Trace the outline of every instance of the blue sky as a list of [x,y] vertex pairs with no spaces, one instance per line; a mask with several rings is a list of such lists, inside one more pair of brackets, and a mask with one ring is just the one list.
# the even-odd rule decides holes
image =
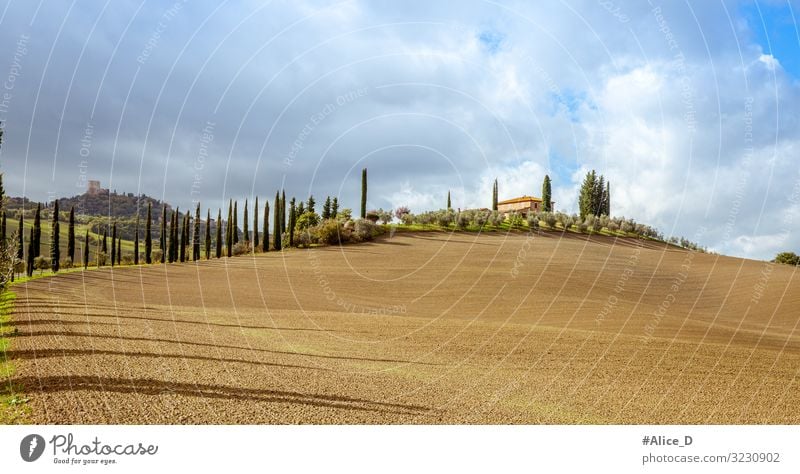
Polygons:
[[577,212],[577,188],[586,171],[594,168],[612,181],[614,213],[654,225],[668,235],[683,235],[725,254],[768,259],[781,250],[800,251],[797,154],[800,147],[800,46],[796,25],[798,2],[676,1],[497,1],[431,2],[290,0],[226,2],[130,1],[37,2],[10,0],[0,3],[0,82],[7,97],[0,101],[0,120],[5,121],[6,141],[0,151],[0,164],[9,193],[37,199],[81,193],[84,179],[97,179],[118,191],[147,193],[185,208],[195,199],[215,210],[230,198],[270,197],[281,186],[296,197],[337,195],[346,207],[357,207],[360,168],[370,168],[370,208],[408,206],[415,212],[442,207],[449,190],[455,207],[487,207],[494,178],[499,180],[501,197],[539,193],[544,174],[551,174],[558,210]]

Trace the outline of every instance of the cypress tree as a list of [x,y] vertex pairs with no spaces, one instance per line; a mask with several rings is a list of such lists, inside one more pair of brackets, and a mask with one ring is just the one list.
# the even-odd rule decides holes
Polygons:
[[58,199],[55,199],[52,217],[51,236],[51,250],[50,254],[51,262],[51,268],[54,273],[59,271],[60,267],[60,234],[59,211]]
[[192,242],[193,246],[192,259],[194,261],[199,261],[201,257],[200,228],[201,219],[200,218],[200,204],[199,202],[196,209],[194,226],[193,233],[193,238]]
[[33,275],[35,254],[34,249],[35,232],[33,226],[30,232],[29,245],[26,266],[26,272],[28,277],[31,277]]
[[310,195],[307,202],[308,203],[307,208],[308,206],[307,212],[315,213],[315,200],[313,196],[314,195]]
[[290,202],[289,215],[289,247],[294,246],[294,241],[295,219],[295,198],[292,198]]
[[68,234],[68,238],[67,255],[72,262],[75,263],[75,253],[76,249],[75,236],[75,217],[74,206],[72,206],[70,210],[69,219]]
[[542,210],[546,212],[552,212],[551,205],[551,199],[552,201],[551,192],[551,181],[548,175],[545,175],[543,182],[542,189]]
[[227,256],[230,257],[232,256],[233,236],[232,237],[233,227],[233,207],[232,200],[229,203],[229,210],[227,224],[226,240],[226,244]]
[[178,220],[179,208],[176,208],[176,211],[173,212],[171,218],[169,236],[169,257],[168,259],[169,263],[174,263],[177,258],[178,242],[177,244],[178,232],[177,228],[178,226]]
[[239,231],[238,224],[238,201],[234,201],[233,222],[233,243],[234,245],[239,242],[239,238],[238,231]]
[[243,218],[243,238],[245,242],[250,241],[249,226],[248,202],[246,198],[245,202]]
[[365,167],[362,171],[362,175],[361,198],[361,203],[360,216],[362,219],[366,218],[367,194],[367,170]]
[[274,215],[273,248],[277,251],[281,251],[281,231],[280,204],[281,202],[280,193],[276,193]]
[[447,205],[446,209],[448,210],[452,209],[451,202],[451,195],[449,190],[448,189],[447,198]]
[[492,210],[497,212],[498,208],[498,183],[497,179],[495,179],[493,184],[492,205]]
[[338,197],[334,197],[331,204],[331,218],[335,218],[334,219],[338,217],[338,210],[339,206],[338,201]]
[[211,210],[209,207],[206,217],[206,260],[211,260]]
[[597,184],[596,173],[593,169],[591,172],[587,172],[580,190],[579,201],[579,208],[580,216],[582,219],[589,215],[594,213],[594,201],[595,191]]
[[34,231],[32,243],[33,247],[33,255],[34,259],[40,255],[41,229],[41,204],[37,202],[37,207],[34,218],[34,222],[33,231]]
[[83,263],[84,269],[88,269],[89,257],[89,248],[90,244],[89,231],[87,227],[85,234],[85,238],[83,252]]
[[24,259],[24,219],[23,214],[24,213],[20,212],[18,227],[18,232],[17,236],[18,240],[17,259],[21,261]]
[[108,230],[106,226],[103,233],[102,244],[102,252],[107,255],[108,254],[107,235]]
[[139,230],[140,220],[139,215],[137,210],[137,213],[135,227],[134,246],[133,257],[134,261],[134,265],[139,265]]
[[264,204],[264,231],[261,237],[261,249],[265,252],[269,252],[269,199]]
[[253,252],[257,251],[260,241],[259,242],[258,221],[258,197],[256,197],[255,200],[253,212],[253,235],[252,244]]
[[296,208],[296,215],[302,215],[305,211],[304,203],[301,201],[296,205],[295,210]]
[[216,258],[221,258],[222,254],[222,225],[221,212],[221,208],[218,208],[218,217],[216,223]]
[[180,243],[180,247],[179,251],[180,261],[182,263],[186,261],[187,255],[186,251],[188,243],[188,238],[189,220],[188,222],[189,215],[188,211],[184,216],[182,220],[181,234]]
[[610,217],[611,213],[610,208],[611,210],[610,201],[610,181],[606,181],[605,203],[605,214]]
[[597,216],[601,215],[604,210],[604,202],[605,184],[603,175],[600,175],[595,185],[593,193],[593,201],[592,205],[593,213]]
[[117,242],[116,244],[117,234],[117,226],[115,221],[112,228],[111,251],[111,263],[112,269],[115,265],[116,261],[116,248]]
[[322,218],[323,220],[332,218],[331,217],[331,201],[330,196],[327,196],[325,201],[323,205]]
[[167,217],[167,213],[166,204],[162,208],[162,215],[160,233],[160,238],[159,243],[161,251],[161,256],[160,263],[165,263],[167,255],[167,247],[166,249],[167,238],[166,233],[167,229],[167,225],[166,221]]
[[286,203],[285,190],[281,191],[280,210],[280,224],[281,234],[286,233]]
[[152,209],[152,203],[148,202],[147,215],[145,228],[145,264],[152,264],[152,237],[151,233]]
[[117,240],[117,259],[118,265],[122,265],[121,248],[121,243],[122,239],[120,234]]

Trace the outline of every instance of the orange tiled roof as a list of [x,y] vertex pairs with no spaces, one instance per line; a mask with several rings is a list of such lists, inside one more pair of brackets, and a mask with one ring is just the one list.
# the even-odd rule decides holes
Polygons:
[[525,195],[527,196],[523,196],[502,201],[498,202],[498,205],[507,204],[511,204],[527,202],[542,202],[542,199],[540,198],[529,196]]

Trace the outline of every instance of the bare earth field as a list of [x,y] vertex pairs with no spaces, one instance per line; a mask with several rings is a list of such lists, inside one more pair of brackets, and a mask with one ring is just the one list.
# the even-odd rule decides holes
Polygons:
[[8,353],[17,369],[10,381],[28,394],[32,423],[568,423],[800,423],[800,275],[791,267],[690,252],[659,244],[604,237],[512,234],[423,233],[397,235],[370,244],[302,250],[196,263],[70,273],[13,287],[17,295],[14,323],[19,330]]

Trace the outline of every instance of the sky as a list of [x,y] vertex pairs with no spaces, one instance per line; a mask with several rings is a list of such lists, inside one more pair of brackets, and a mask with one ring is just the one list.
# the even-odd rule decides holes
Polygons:
[[144,193],[185,209],[197,201],[215,210],[231,199],[272,198],[279,187],[297,198],[338,196],[343,207],[359,208],[360,169],[369,168],[369,208],[410,207],[413,213],[442,208],[449,190],[455,208],[489,207],[493,180],[498,178],[500,200],[525,194],[540,195],[544,174],[551,175],[557,211],[577,212],[577,190],[586,172],[594,168],[611,182],[612,213],[655,226],[666,235],[684,236],[722,254],[767,260],[783,249],[800,253],[800,126],[800,35],[797,24],[800,2],[783,0],[747,2],[721,0],[691,1],[554,0],[550,1],[197,1],[76,1],[10,0],[0,3],[0,118],[6,130],[0,160],[7,193],[40,201],[83,193],[89,178],[119,192]]

